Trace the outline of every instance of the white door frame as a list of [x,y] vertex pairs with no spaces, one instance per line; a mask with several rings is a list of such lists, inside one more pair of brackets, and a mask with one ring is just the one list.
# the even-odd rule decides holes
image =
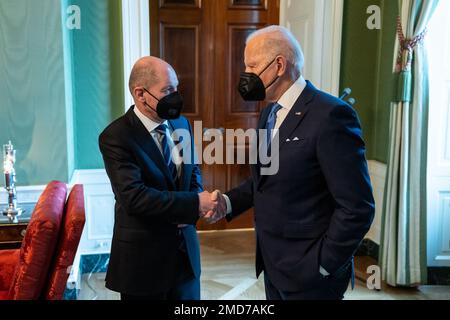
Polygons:
[[150,55],[150,28],[149,5],[149,0],[122,0],[122,23],[123,45],[124,77],[124,100],[125,112],[134,103],[128,87],[128,81],[131,70],[135,62],[141,57]]
[[429,86],[430,92],[428,138],[427,198],[427,261],[429,267],[450,267],[450,145],[449,140],[450,132],[450,63],[447,58],[450,53],[450,44],[441,39],[448,39],[450,35],[450,23],[446,15],[450,6],[449,2],[441,2],[428,27],[428,33],[426,39],[426,45],[428,49],[428,58],[430,70],[430,82]]
[[[323,53],[321,57],[314,57],[320,60],[316,62],[321,66],[320,70],[315,71],[314,74],[308,76],[314,83],[319,88],[335,96],[339,95],[341,55],[342,35],[344,0],[313,0],[317,9],[314,18],[314,29],[320,31],[322,37],[314,36],[314,51],[318,51]],[[280,0],[280,25],[289,27],[287,19],[287,11],[291,6],[292,1],[297,0]]]

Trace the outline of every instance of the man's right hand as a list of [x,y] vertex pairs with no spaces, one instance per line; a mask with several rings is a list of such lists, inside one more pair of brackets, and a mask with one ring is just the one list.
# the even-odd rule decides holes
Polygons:
[[218,197],[213,193],[211,193],[207,191],[200,193],[199,194],[199,214],[202,218],[209,213],[211,214],[216,212],[219,204]]
[[216,190],[211,194],[212,198],[212,200],[216,200],[218,202],[216,210],[207,212],[203,217],[209,224],[213,224],[217,222],[225,217],[227,212],[227,206],[226,201],[222,193],[218,190]]

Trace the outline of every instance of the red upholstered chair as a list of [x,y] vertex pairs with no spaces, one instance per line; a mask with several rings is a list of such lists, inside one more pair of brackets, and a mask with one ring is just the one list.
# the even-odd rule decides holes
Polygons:
[[0,300],[8,300],[9,289],[11,285],[15,270],[18,263],[19,259],[20,250],[0,250]]
[[62,227],[56,251],[50,271],[46,289],[43,294],[43,297],[48,300],[61,300],[63,297],[72,264],[73,264],[82,233],[85,222],[85,217],[84,194],[82,185],[75,185],[72,189],[66,204],[65,213],[63,217]]
[[48,277],[50,267],[59,235],[61,224],[67,193],[67,188],[65,183],[54,181],[49,183],[39,199],[33,213],[20,249],[16,250],[8,250],[4,251],[0,250],[0,299],[19,300],[35,300],[41,297]]

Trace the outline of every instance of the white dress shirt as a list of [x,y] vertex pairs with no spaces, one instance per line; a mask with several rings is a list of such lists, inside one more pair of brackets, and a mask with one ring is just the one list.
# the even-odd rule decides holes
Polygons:
[[274,129],[279,129],[294,105],[302,93],[306,86],[306,80],[301,75],[295,83],[285,92],[277,102],[282,108],[277,112],[277,118],[276,123]]

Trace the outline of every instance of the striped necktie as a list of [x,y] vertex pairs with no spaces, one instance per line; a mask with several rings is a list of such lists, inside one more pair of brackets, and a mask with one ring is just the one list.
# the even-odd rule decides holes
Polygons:
[[174,182],[178,181],[177,180],[177,168],[172,158],[171,150],[168,139],[171,139],[169,129],[167,125],[163,123],[156,128],[155,131],[160,134],[161,138],[160,142],[165,162],[168,167],[169,171]]
[[268,117],[266,125],[267,135],[267,149],[269,154],[270,152],[270,147],[272,140],[272,133],[275,127],[277,118],[277,115],[278,111],[283,107],[279,104],[277,103],[272,106],[272,109]]

